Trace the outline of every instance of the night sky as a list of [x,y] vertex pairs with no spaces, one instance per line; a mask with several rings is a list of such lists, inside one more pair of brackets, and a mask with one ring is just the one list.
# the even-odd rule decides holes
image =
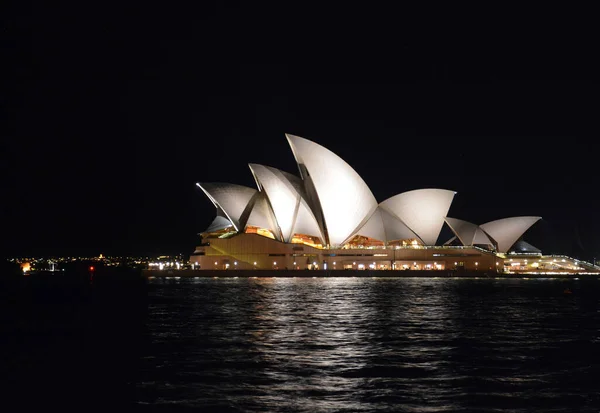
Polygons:
[[449,21],[446,14],[403,9],[351,10],[241,6],[235,4],[189,9],[168,3],[119,3],[118,7],[67,2],[60,5],[20,5],[6,13],[2,86],[2,175],[5,180],[1,214],[6,255],[104,255],[192,253],[200,232],[209,225],[217,211],[195,182],[227,182],[256,187],[247,163],[260,163],[297,174],[297,167],[284,133],[296,134],[322,144],[348,162],[364,179],[379,201],[408,190],[435,187],[458,191],[448,215],[479,224],[520,214],[542,216],[524,238],[547,253],[563,253],[584,259],[600,258],[597,173],[599,119],[597,47],[586,40],[597,36],[584,23],[566,27],[558,20],[537,19],[533,26],[530,17]]

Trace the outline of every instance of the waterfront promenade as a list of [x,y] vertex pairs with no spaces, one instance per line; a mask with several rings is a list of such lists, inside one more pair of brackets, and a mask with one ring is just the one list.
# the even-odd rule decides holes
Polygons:
[[173,270],[164,270],[144,269],[141,274],[147,278],[163,278],[170,277],[193,278],[266,278],[274,277],[283,278],[343,277],[350,277],[371,278],[375,277],[384,278],[506,278],[510,279],[529,278],[566,278],[589,277],[599,277],[599,273],[499,273],[492,271],[464,271],[441,270],[284,270],[193,270],[189,269]]

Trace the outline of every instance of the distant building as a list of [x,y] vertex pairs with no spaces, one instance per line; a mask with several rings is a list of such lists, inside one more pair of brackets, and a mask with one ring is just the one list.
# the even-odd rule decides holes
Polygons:
[[[200,235],[203,240],[189,260],[199,269],[307,269],[448,270],[475,270],[502,272],[511,268],[504,263],[513,245],[528,246],[530,255],[534,250],[541,258],[541,252],[530,245],[519,241],[525,232],[542,217],[536,216],[523,216],[504,218],[479,225],[447,216],[456,192],[445,189],[429,188],[407,191],[378,203],[368,186],[353,168],[330,150],[310,140],[287,134],[287,138],[299,169],[298,176],[265,165],[249,164],[258,189],[229,183],[197,183],[216,208],[216,217]],[[440,243],[438,238],[445,223],[456,236]]]

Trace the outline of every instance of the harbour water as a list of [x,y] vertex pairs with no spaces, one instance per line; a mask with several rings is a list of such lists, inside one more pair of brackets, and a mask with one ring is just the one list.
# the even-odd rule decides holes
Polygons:
[[600,411],[600,366],[596,360],[600,349],[600,279],[539,279],[349,278],[220,278],[158,278],[124,286],[112,281],[103,285],[21,289],[18,302],[4,297],[4,305],[17,312],[3,314],[3,368],[8,380],[4,387],[21,406],[54,405],[77,409],[121,408],[144,412],[196,411],[215,412],[594,412]]

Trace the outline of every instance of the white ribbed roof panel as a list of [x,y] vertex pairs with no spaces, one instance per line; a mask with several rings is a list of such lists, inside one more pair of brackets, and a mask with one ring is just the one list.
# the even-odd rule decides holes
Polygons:
[[484,244],[493,245],[494,243],[484,231],[479,227],[478,227],[475,233],[473,240],[473,245],[477,245]]
[[388,242],[397,240],[418,239],[419,237],[398,218],[394,216],[382,208],[377,208],[381,213],[381,215],[386,235],[386,241]]
[[454,218],[446,217],[445,220],[448,225],[464,246],[471,246],[475,244],[493,244],[492,239],[491,241],[484,231],[480,229],[478,225],[462,220]]
[[218,215],[217,215],[209,226],[203,233],[209,233],[221,230],[232,226],[232,223],[225,217]]
[[381,211],[379,207],[375,211],[363,226],[357,231],[355,235],[360,235],[386,242],[386,234],[381,215]]
[[300,201],[300,195],[295,187],[290,181],[290,176],[277,169],[257,164],[248,164],[260,187],[266,194],[273,210],[277,224],[281,232],[281,241],[289,241],[297,213],[297,206]]
[[272,216],[272,212],[266,198],[263,194],[260,194],[255,200],[254,204],[250,213],[247,221],[246,226],[248,225],[266,229],[269,229],[273,234],[277,234],[275,227],[275,223]]
[[240,219],[249,202],[258,191],[256,189],[240,185],[225,183],[197,183],[197,186],[200,187],[217,208],[221,209],[233,225],[236,230],[240,232],[240,226],[246,223],[240,223]]
[[292,236],[295,234],[301,234],[319,237],[322,243],[325,243],[325,239],[315,218],[310,208],[305,200],[301,199],[298,207],[298,211],[294,227],[292,231]]
[[377,202],[370,189],[354,169],[338,156],[329,150],[314,142],[297,136],[286,134],[297,163],[304,165],[311,178],[318,196],[326,227],[331,248],[340,246],[377,207]]
[[444,221],[456,192],[443,189],[428,188],[409,191],[402,193],[387,199],[380,204],[386,210],[402,220],[408,227],[418,235],[425,245],[435,245],[443,225]]
[[493,221],[480,225],[480,228],[484,230],[490,237],[498,243],[497,248],[499,252],[506,253],[515,242],[535,223],[542,218],[537,216],[522,216],[518,217],[514,217],[501,219]]
[[444,219],[450,228],[456,235],[464,246],[469,246],[473,245],[473,240],[478,227],[477,225],[466,221],[454,218],[446,217]]

